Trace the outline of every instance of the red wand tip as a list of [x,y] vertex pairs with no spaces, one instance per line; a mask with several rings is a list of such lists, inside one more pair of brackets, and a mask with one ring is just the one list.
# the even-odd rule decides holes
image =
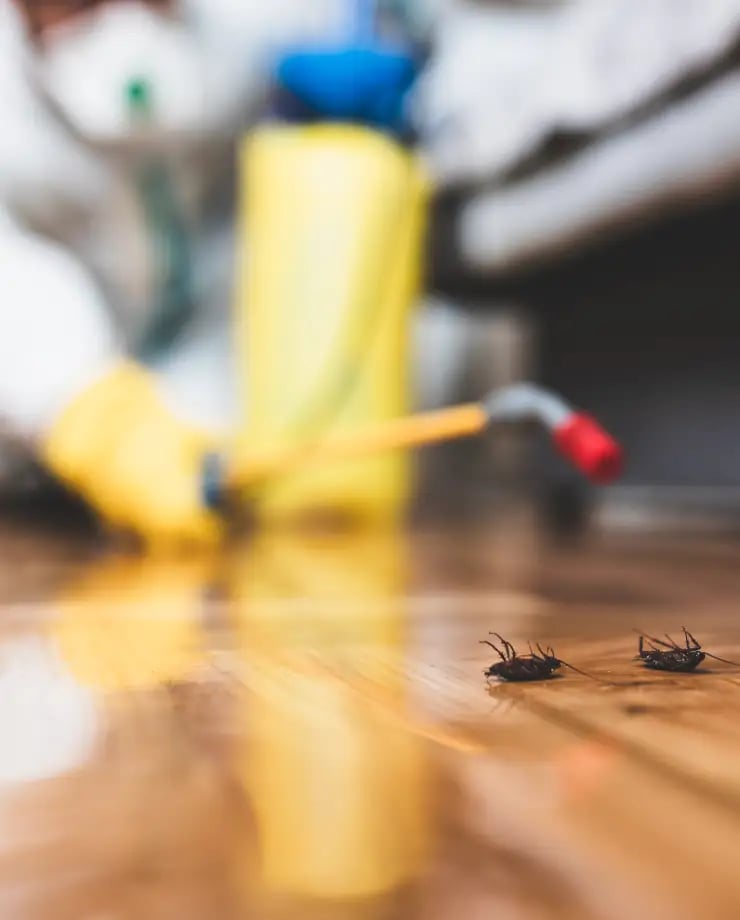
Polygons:
[[599,426],[595,419],[585,414],[574,414],[554,430],[553,437],[558,450],[576,467],[590,479],[601,484],[606,484],[618,478],[622,471],[624,463],[623,451],[619,444]]

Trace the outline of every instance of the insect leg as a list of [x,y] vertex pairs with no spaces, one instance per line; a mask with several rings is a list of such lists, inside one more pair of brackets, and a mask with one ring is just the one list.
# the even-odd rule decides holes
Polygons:
[[500,634],[496,633],[490,633],[497,637],[503,645],[508,660],[513,660],[516,656],[516,652],[512,644],[503,638]]
[[653,650],[658,651],[658,650],[655,646],[659,645],[669,649],[674,650],[679,649],[675,642],[668,637],[666,637],[670,640],[670,644],[660,639],[653,637],[646,633],[644,635],[645,638],[655,645],[654,646]]
[[632,630],[639,636],[638,649],[638,657],[644,657],[644,646],[646,641],[650,643],[651,651],[659,651],[656,644],[652,643],[666,644],[664,643],[660,643],[660,640],[655,640],[651,637],[637,629]]
[[644,661],[653,652],[658,652],[657,647],[651,644],[650,652],[645,650],[645,641],[646,637],[640,633],[638,641],[638,654],[631,660],[638,661]]
[[682,627],[686,640],[686,648],[692,650],[700,650],[701,646],[692,634],[688,631],[686,627]]
[[487,640],[480,640],[479,644],[485,644],[491,647],[499,656],[504,662],[507,660],[504,655],[497,646],[492,643],[491,641]]

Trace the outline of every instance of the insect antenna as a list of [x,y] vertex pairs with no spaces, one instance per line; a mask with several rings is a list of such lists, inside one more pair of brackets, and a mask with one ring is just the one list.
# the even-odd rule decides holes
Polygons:
[[740,662],[737,662],[722,658],[711,653],[706,652],[702,649],[703,654],[707,657],[711,658],[720,662],[729,664],[735,666],[740,667]]
[[[703,650],[700,644],[692,634],[688,630],[685,626],[682,627],[686,640],[687,649],[693,651],[702,651],[705,656],[721,662],[740,667],[740,663],[726,659],[725,659]],[[689,642],[693,643],[693,647],[689,645]]]
[[603,681],[596,676],[590,673],[578,668],[567,662],[561,659],[558,659],[560,664],[579,674],[597,682],[601,683]]
[[[579,674],[597,682],[601,683],[605,682],[602,679],[588,672],[578,668],[567,662],[559,658],[556,660],[562,665]],[[551,657],[556,657],[554,655]]]

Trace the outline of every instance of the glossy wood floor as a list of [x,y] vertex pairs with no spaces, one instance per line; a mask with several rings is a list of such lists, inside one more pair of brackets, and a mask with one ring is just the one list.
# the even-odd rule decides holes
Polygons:
[[[740,660],[740,547],[730,542],[622,537],[565,546],[546,545],[528,530],[499,525],[467,532],[307,537],[262,536],[218,559],[148,560],[102,555],[84,541],[8,529],[0,538],[0,916],[5,920],[198,920],[324,918],[378,920],[544,920],[548,918],[737,919],[740,915],[740,669],[715,662],[688,676],[649,672],[633,663],[636,627],[661,634],[688,625],[709,651]],[[571,672],[543,684],[486,686],[482,673],[492,656],[478,642],[492,628],[519,644],[530,638],[553,644],[560,656],[599,677],[595,681]]]

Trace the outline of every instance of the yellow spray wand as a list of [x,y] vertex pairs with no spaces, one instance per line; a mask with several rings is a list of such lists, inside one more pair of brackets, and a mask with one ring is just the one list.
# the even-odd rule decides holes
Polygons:
[[260,484],[267,478],[277,477],[314,464],[321,464],[391,450],[404,449],[477,435],[496,422],[537,421],[548,429],[559,452],[587,477],[603,485],[620,476],[623,464],[623,449],[592,417],[576,411],[554,393],[530,384],[519,384],[491,392],[482,401],[380,422],[330,437],[247,453],[224,478],[220,462],[207,464],[206,491],[210,504],[219,504],[224,492],[241,491]]
[[384,421],[321,440],[308,441],[255,452],[244,459],[233,471],[234,486],[243,487],[266,478],[285,474],[310,465],[351,458],[393,449],[406,448],[474,435],[483,430],[488,422],[484,407],[474,403],[428,413]]

